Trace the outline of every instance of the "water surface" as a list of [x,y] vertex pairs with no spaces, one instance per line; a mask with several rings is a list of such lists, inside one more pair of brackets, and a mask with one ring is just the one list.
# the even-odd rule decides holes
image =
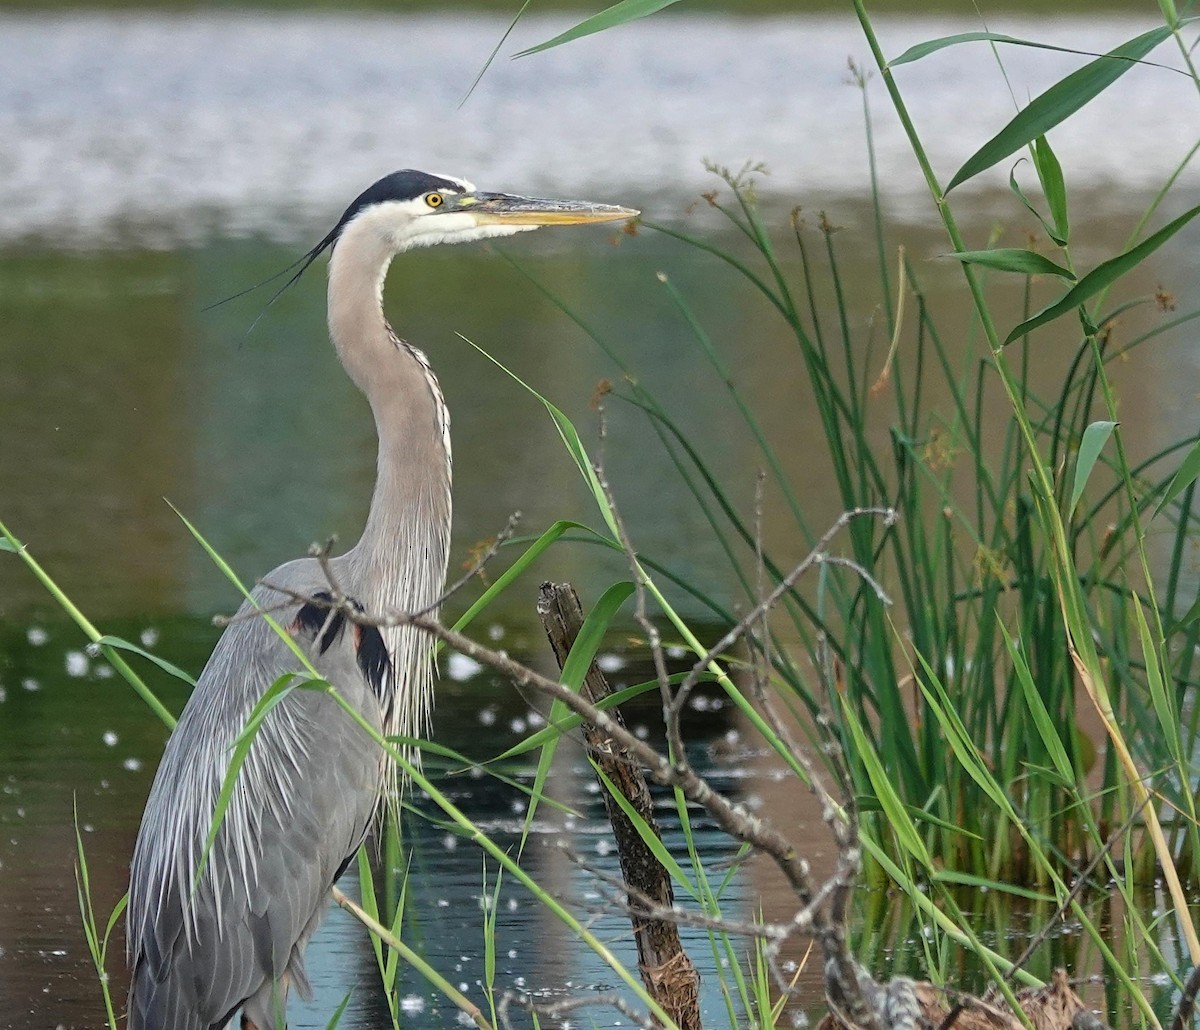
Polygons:
[[[361,528],[375,466],[370,413],[339,368],[325,338],[323,276],[316,268],[246,335],[265,300],[205,306],[277,271],[323,234],[351,197],[381,173],[406,165],[463,174],[486,187],[581,196],[641,206],[649,217],[750,254],[696,195],[716,185],[702,163],[767,162],[758,184],[787,277],[799,280],[798,256],[784,217],[794,203],[832,218],[858,360],[873,371],[882,365],[878,280],[859,92],[848,83],[847,58],[866,52],[848,18],[664,18],[529,60],[506,56],[562,27],[555,19],[527,19],[467,104],[457,106],[506,23],[486,16],[171,14],[0,15],[7,69],[0,84],[0,514],[101,628],[139,639],[196,672],[216,637],[208,617],[236,607],[236,594],[190,538],[164,498],[183,510],[248,581],[334,534],[349,543]],[[727,392],[730,382],[759,413],[814,526],[839,510],[798,352],[774,312],[721,262],[662,235],[595,229],[406,255],[389,280],[388,307],[400,332],[429,352],[453,412],[456,480],[455,570],[518,509],[530,534],[559,518],[595,522],[594,508],[540,403],[462,339],[472,340],[565,410],[599,454],[596,384],[614,382],[603,454],[629,528],[643,552],[731,608],[743,600],[701,512],[639,411],[621,399],[623,368],[651,387],[750,517],[761,455]],[[101,1010],[75,913],[73,799],[77,801],[97,904],[105,912],[124,890],[129,850],[165,732],[97,660],[34,581],[10,558],[0,573],[0,1026],[97,1026]],[[1145,205],[1195,139],[1195,98],[1179,75],[1142,67],[1052,137],[1071,185],[1077,260],[1087,265],[1120,250]],[[473,992],[480,976],[483,857],[434,823],[412,820],[412,934],[438,969]],[[874,80],[869,91],[887,220],[885,254],[905,245],[939,324],[972,370],[979,336],[905,143]],[[1012,113],[1011,94],[984,47],[954,49],[898,72],[940,174],[950,173]],[[1187,329],[1167,334],[1114,368],[1132,460],[1194,430],[1197,352]],[[826,861],[825,835],[798,784],[743,747],[748,734],[727,710],[709,708],[692,726],[698,761],[737,796],[760,802]],[[500,921],[501,985],[555,992],[609,988],[611,975],[515,889],[506,889]],[[600,901],[598,886],[557,852],[556,840],[612,865],[599,807],[577,752],[564,752],[552,788],[579,816],[544,816],[528,861],[538,877],[572,900]],[[448,665],[440,690],[436,738],[484,759],[530,728],[528,708],[504,682]],[[294,1028],[322,1027],[347,990],[356,989],[343,1027],[379,1026],[379,999],[366,938],[336,912],[311,949],[316,1001],[293,1011]],[[491,632],[512,652],[546,664],[532,607],[539,577],[576,580],[589,601],[625,569],[582,544],[556,548],[488,614]],[[961,216],[970,244],[1023,246],[1034,225],[1002,187],[1007,165],[965,193]],[[1171,291],[1181,312],[1197,305],[1199,234],[1190,228],[1120,288],[1122,298]],[[1101,52],[1149,27],[1134,19],[1008,20],[990,28]],[[439,781],[504,844],[515,839],[519,795],[463,773]],[[1067,55],[1011,48],[1003,53],[1015,95],[1036,93],[1082,61]],[[977,24],[907,17],[879,22],[888,52]],[[754,866],[730,887],[730,912],[786,902],[769,875]],[[763,534],[782,564],[804,553],[804,541],[769,496]],[[1074,346],[1069,334],[1036,352],[1035,389],[1050,393]],[[419,981],[408,980],[412,1026],[455,1021]],[[728,372],[713,369],[658,275],[679,290]],[[1116,331],[1125,340],[1169,316],[1148,305],[1124,316]],[[1021,318],[1021,289],[990,283],[1006,325]],[[711,951],[699,946],[709,1011],[719,1020]],[[1197,193],[1197,173],[1187,169],[1162,220]],[[892,408],[880,398],[870,429],[884,448]],[[704,830],[705,861],[728,858],[728,842]],[[624,947],[621,920],[605,918],[601,935]],[[897,966],[912,972],[920,950],[902,945]],[[693,618],[705,608],[682,592],[671,598]],[[1031,304],[1053,299],[1056,287],[1037,282]],[[177,709],[180,688],[154,680]],[[833,320],[827,280],[818,305]]]

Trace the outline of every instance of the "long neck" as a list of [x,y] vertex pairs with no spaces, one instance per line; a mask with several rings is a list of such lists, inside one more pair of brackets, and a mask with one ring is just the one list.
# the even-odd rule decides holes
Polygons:
[[[379,440],[376,483],[364,531],[358,543],[344,556],[348,582],[343,587],[373,613],[422,611],[435,605],[444,588],[451,522],[449,419],[438,385],[422,354],[399,340],[386,322],[382,308],[382,285],[392,254],[385,241],[364,227],[357,232],[353,223],[334,249],[329,268],[329,325],[332,341],[347,372],[371,402]],[[418,734],[425,728],[431,687],[430,641],[410,627],[389,629],[385,634],[392,657],[399,708],[392,714],[390,731]]]

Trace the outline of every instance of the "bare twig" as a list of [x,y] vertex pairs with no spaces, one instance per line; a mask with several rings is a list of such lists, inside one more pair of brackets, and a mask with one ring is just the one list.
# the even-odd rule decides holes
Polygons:
[[439,610],[447,600],[467,585],[475,578],[481,575],[488,563],[495,558],[501,548],[513,535],[522,517],[521,511],[515,511],[509,517],[504,528],[497,534],[467,572],[444,590],[438,600],[413,614],[427,615]]
[[653,1023],[647,1014],[636,1009],[620,996],[615,994],[607,994],[591,996],[582,996],[544,1003],[539,1003],[529,995],[505,990],[497,1009],[497,1014],[506,1027],[512,1028],[507,1015],[508,1006],[513,1005],[531,1014],[557,1019],[583,1008],[600,1005],[614,1008],[645,1030],[653,1030]]

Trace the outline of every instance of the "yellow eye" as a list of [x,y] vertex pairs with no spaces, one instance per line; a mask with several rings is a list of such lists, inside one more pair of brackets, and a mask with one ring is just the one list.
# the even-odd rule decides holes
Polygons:
[[444,198],[440,193],[432,192],[425,195],[425,201],[430,208],[437,208],[443,205]]

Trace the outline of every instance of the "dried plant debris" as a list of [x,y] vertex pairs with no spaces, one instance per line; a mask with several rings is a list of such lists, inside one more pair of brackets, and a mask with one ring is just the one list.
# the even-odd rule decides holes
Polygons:
[[[949,992],[928,982],[897,978],[881,985],[860,969],[859,988],[881,1030],[1023,1030],[1023,1024],[997,990],[990,990],[981,997],[959,994],[951,1006],[947,1004]],[[1028,988],[1016,993],[1021,1009],[1035,1030],[1107,1030],[1107,1025],[1089,1009],[1071,987],[1066,972],[1060,969],[1056,971],[1050,984],[1037,988]],[[826,985],[830,1011],[821,1021],[816,1030],[858,1030],[858,1024],[844,1019],[845,1008],[837,979],[827,976]]]

